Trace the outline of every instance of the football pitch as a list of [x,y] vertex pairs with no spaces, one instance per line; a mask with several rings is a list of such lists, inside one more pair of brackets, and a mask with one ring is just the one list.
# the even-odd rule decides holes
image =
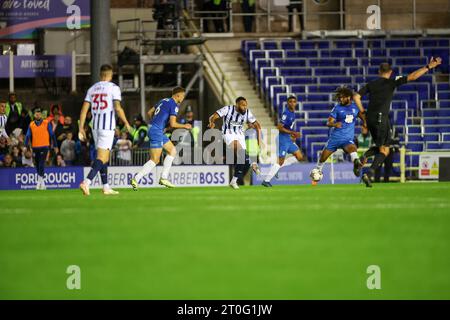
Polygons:
[[[105,197],[97,190],[93,190],[90,197],[83,197],[78,190],[0,192],[0,299],[450,299],[450,183],[409,183],[405,184],[376,184],[371,190],[358,185],[278,186],[271,189],[260,187],[245,187],[238,191],[227,188],[140,189],[137,193],[124,188],[117,197]],[[72,265],[79,266],[81,290],[70,290],[66,288],[67,268]],[[380,268],[381,289],[369,290],[367,286],[367,268],[374,265]]]

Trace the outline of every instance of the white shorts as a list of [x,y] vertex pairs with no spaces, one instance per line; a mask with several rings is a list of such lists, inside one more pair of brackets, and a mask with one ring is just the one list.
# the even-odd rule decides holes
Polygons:
[[243,149],[246,149],[245,135],[241,134],[236,134],[232,133],[234,134],[223,134],[223,139],[226,145],[229,146],[234,141],[238,141]]
[[113,146],[114,135],[114,131],[112,130],[93,130],[92,132],[96,149],[98,149],[111,150]]

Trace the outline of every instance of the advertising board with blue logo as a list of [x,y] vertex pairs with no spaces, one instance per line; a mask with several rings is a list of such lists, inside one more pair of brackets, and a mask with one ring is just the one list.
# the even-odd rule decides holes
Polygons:
[[[229,185],[229,167],[225,165],[217,165],[205,166],[200,165],[196,166],[173,166],[169,175],[169,180],[178,187],[202,187],[225,186]],[[78,188],[80,184],[90,171],[90,168],[84,167],[76,167],[54,168],[46,168],[44,180],[48,189],[65,189]],[[22,190],[35,189],[38,178],[35,168],[17,168],[15,169],[0,169],[0,190]],[[129,187],[129,181],[135,174],[141,170],[141,167],[109,167],[108,172],[108,182],[112,188],[125,188]],[[157,183],[163,167],[158,166],[153,172],[146,176],[141,180],[140,185],[143,188],[162,187]],[[98,174],[92,183],[92,188],[102,188],[102,183]]]

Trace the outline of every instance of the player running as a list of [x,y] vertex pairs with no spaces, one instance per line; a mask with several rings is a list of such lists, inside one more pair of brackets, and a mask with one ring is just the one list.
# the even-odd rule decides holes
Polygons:
[[131,128],[127,120],[123,109],[121,105],[121,92],[119,87],[111,82],[113,75],[113,68],[109,65],[103,65],[100,70],[100,81],[92,86],[88,91],[80,113],[79,136],[80,141],[86,141],[86,133],[84,129],[87,113],[91,108],[93,128],[92,132],[97,152],[97,158],[93,163],[92,168],[87,177],[79,186],[85,196],[89,196],[90,192],[89,188],[97,173],[100,172],[103,188],[103,195],[115,195],[119,193],[111,188],[108,183],[108,164],[110,156],[110,151],[113,147],[114,133],[116,126],[116,120],[115,115],[117,114],[124,123],[129,133]]
[[159,184],[169,188],[173,188],[175,187],[168,179],[169,172],[176,155],[176,149],[174,145],[164,133],[165,128],[168,126],[174,129],[185,129],[189,130],[192,128],[191,124],[181,124],[177,122],[177,117],[179,109],[179,106],[185,98],[185,89],[181,87],[176,87],[172,90],[172,94],[171,98],[162,99],[156,106],[151,108],[148,112],[148,114],[151,119],[150,124],[151,126],[148,132],[150,140],[150,160],[146,163],[145,163],[140,172],[136,174],[135,178],[131,179],[130,184],[135,192],[138,188],[138,184],[141,179],[152,171],[159,162],[162,154],[163,148],[167,153],[163,163],[163,168],[159,182]]
[[375,156],[372,164],[369,170],[363,174],[362,179],[367,187],[372,187],[371,180],[375,172],[383,163],[390,151],[391,139],[390,133],[391,129],[389,114],[391,104],[395,89],[402,85],[419,78],[430,70],[435,68],[442,63],[442,58],[431,58],[429,63],[425,66],[405,76],[391,78],[393,71],[390,63],[382,63],[379,68],[379,78],[367,83],[359,92],[354,94],[354,100],[358,107],[362,109],[361,97],[369,93],[369,102],[367,114],[367,118],[368,128],[375,144],[375,146],[366,151],[361,158],[361,165],[360,170],[369,157]]
[[[361,164],[357,152],[357,148],[354,142],[356,118],[358,117],[362,120],[364,128],[367,126],[365,118],[364,109],[361,110],[352,100],[353,92],[350,88],[343,87],[336,89],[336,98],[338,102],[333,109],[330,114],[326,125],[331,128],[328,142],[322,152],[317,164],[316,168],[321,172],[326,161],[337,149],[342,148],[348,155],[349,153],[354,166],[354,172],[357,177],[359,177]],[[312,184],[316,183],[314,180]]]
[[[238,97],[235,102],[236,104],[223,107],[214,113],[209,119],[209,123],[208,127],[212,129],[215,128],[215,123],[219,118],[223,118],[222,132],[224,141],[228,148],[232,148],[234,155],[238,155],[242,150],[246,151],[245,133],[244,135],[243,127],[244,123],[248,123],[252,125],[253,128],[257,130],[257,134],[258,146],[261,147],[261,126],[252,113],[247,107],[248,105],[247,100],[243,97]],[[242,179],[244,175],[248,170],[250,166],[250,159],[247,153],[245,151],[245,159],[243,164],[239,164],[239,160],[235,162],[234,171],[234,175],[229,186],[235,189],[239,189],[238,182],[237,184],[238,179]],[[259,168],[256,162],[253,162],[251,166],[254,171],[259,175]]]
[[[280,169],[282,167],[288,166],[303,160],[303,155],[297,145],[292,139],[298,139],[300,136],[300,132],[294,131],[295,121],[296,118],[295,111],[298,102],[296,96],[289,96],[287,103],[288,108],[283,113],[281,119],[277,127],[279,131],[279,156],[278,163],[273,164],[268,174],[262,184],[264,187],[273,187],[270,182]],[[291,154],[294,156],[285,160],[287,154]]]

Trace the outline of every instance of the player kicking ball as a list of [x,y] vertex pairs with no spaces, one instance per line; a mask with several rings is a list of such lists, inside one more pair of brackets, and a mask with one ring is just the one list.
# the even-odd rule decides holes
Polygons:
[[337,149],[342,148],[348,155],[349,153],[354,166],[354,172],[355,176],[359,177],[362,166],[357,153],[357,148],[354,142],[355,130],[355,126],[358,116],[363,122],[363,126],[366,127],[366,123],[364,109],[361,110],[352,100],[353,94],[352,90],[345,87],[341,87],[336,90],[336,98],[338,102],[333,109],[330,114],[326,125],[331,128],[329,139],[318,161],[316,168],[311,171],[312,184],[317,184],[323,176],[322,171],[324,165],[327,160]]
[[[296,116],[295,111],[297,104],[297,98],[294,96],[289,96],[287,103],[288,108],[283,112],[281,120],[277,127],[279,131],[279,156],[278,163],[273,164],[268,174],[262,184],[265,187],[272,187],[271,181],[281,168],[296,163],[303,160],[303,156],[299,148],[292,139],[296,139],[300,137],[300,133],[295,131],[294,130]],[[294,156],[285,160],[287,154],[291,154]]]
[[172,98],[161,99],[155,107],[153,107],[149,110],[148,114],[151,119],[149,132],[150,144],[150,160],[145,164],[140,172],[136,174],[135,178],[131,179],[130,184],[135,192],[137,190],[141,179],[152,171],[159,162],[162,154],[163,148],[167,153],[163,163],[163,168],[159,183],[159,184],[168,188],[174,188],[175,186],[168,179],[169,172],[176,155],[176,149],[174,145],[164,133],[164,129],[168,126],[174,129],[185,129],[189,130],[193,127],[189,124],[181,124],[177,122],[177,117],[179,109],[179,106],[183,101],[185,97],[185,89],[181,87],[175,87],[172,91]]

